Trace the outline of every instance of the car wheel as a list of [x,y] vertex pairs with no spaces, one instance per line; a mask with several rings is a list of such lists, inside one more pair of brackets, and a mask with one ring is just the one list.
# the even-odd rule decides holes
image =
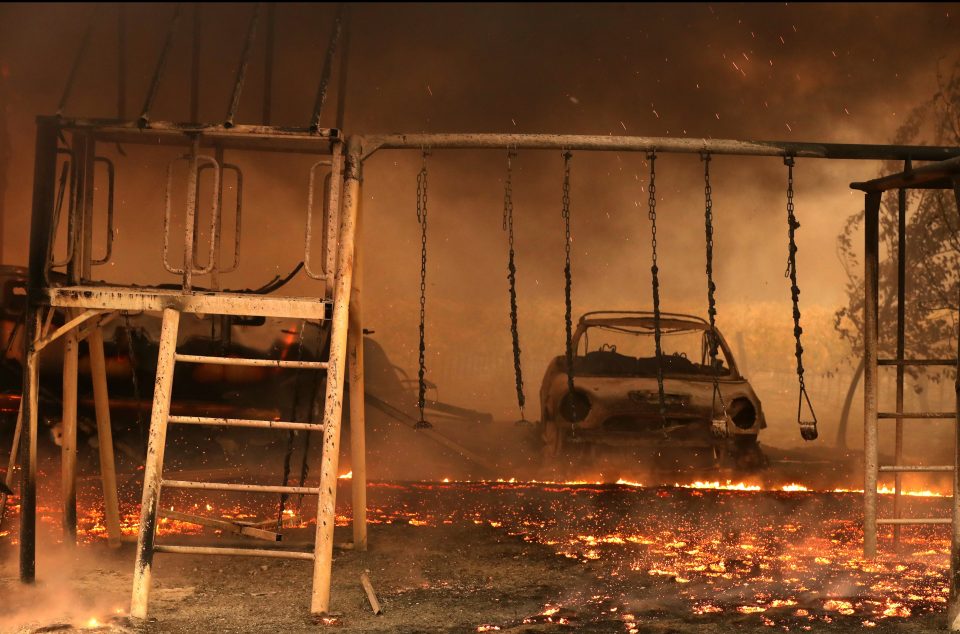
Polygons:
[[764,468],[768,465],[768,461],[761,449],[756,435],[735,435],[731,440],[729,451],[729,457],[733,467],[740,471],[755,471]]

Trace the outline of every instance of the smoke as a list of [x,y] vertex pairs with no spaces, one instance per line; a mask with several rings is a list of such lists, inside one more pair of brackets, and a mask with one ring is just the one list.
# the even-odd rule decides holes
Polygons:
[[[104,569],[103,555],[84,549],[70,548],[45,536],[38,545],[38,580],[35,585],[16,584],[15,558],[10,558],[3,566],[3,575],[11,580],[4,584],[4,609],[0,615],[0,631],[12,633],[42,631],[37,628],[84,629],[114,623],[125,614],[129,599],[129,585],[127,577]],[[110,631],[124,631],[113,627]]]
[[[482,131],[654,135],[677,137],[887,142],[910,107],[934,91],[936,56],[955,49],[955,28],[947,6],[873,7],[720,4],[676,8],[665,5],[370,5],[353,7],[346,133],[397,131]],[[427,373],[441,400],[491,412],[498,420],[516,419],[507,312],[506,238],[500,227],[506,152],[434,152],[430,158],[430,222],[427,269]],[[712,161],[719,327],[733,342],[766,408],[768,443],[796,443],[789,288],[783,277],[786,256],[785,171],[777,159],[718,157]],[[650,240],[646,204],[649,167],[641,155],[577,153],[573,159],[572,207],[574,311],[650,308]],[[832,313],[844,300],[845,276],[833,250],[844,219],[863,204],[847,183],[877,175],[878,163],[798,161],[796,172],[800,280],[809,384],[825,440],[832,441],[850,374],[850,355],[832,330]],[[7,4],[0,9],[0,66],[10,71],[6,83],[11,152],[5,205],[4,251],[9,262],[25,262],[32,154],[32,116],[53,112],[92,5],[58,6],[54,12]],[[412,373],[416,365],[420,241],[414,207],[419,152],[383,152],[367,161],[364,179],[364,319],[394,363]],[[524,152],[513,162],[520,330],[528,415],[536,419],[538,386],[548,360],[563,350],[563,239],[560,215],[561,160],[558,152]],[[255,287],[300,262],[309,158],[258,154],[232,157],[246,173],[241,267],[223,282],[230,287]],[[659,248],[664,309],[705,314],[702,165],[696,156],[662,156],[658,162]],[[115,263],[95,271],[106,280],[141,283],[172,282],[159,263],[164,165],[177,154],[127,146],[99,148],[118,162],[117,235]],[[333,8],[325,6],[281,5],[278,12],[273,123],[305,125],[309,117]],[[201,119],[218,122],[224,116],[249,6],[226,5],[203,12]],[[95,37],[68,108],[70,115],[112,116],[116,109],[114,15],[108,7],[95,27]],[[129,113],[138,113],[172,6],[128,6]],[[187,11],[152,118],[183,121],[188,115],[190,18]],[[258,122],[263,80],[262,38],[254,54],[238,121]],[[287,291],[315,295],[316,286],[300,278]],[[330,106],[323,123],[335,120]]]

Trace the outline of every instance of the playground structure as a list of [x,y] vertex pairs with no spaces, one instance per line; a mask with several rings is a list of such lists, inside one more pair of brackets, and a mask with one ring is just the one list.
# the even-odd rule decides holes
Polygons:
[[[83,339],[90,345],[100,443],[101,467],[111,544],[120,541],[101,330],[104,321],[123,311],[162,312],[163,322],[145,472],[131,611],[135,618],[147,617],[153,558],[156,553],[281,557],[313,561],[314,571],[310,610],[317,614],[329,613],[335,505],[344,393],[349,372],[354,549],[366,549],[361,272],[364,255],[358,245],[364,162],[379,151],[417,151],[425,154],[419,196],[423,255],[426,251],[426,154],[451,149],[558,152],[564,160],[568,179],[572,153],[614,151],[646,154],[650,161],[672,154],[698,154],[706,160],[723,156],[769,157],[784,161],[789,169],[788,220],[790,258],[796,253],[792,187],[794,164],[807,160],[904,161],[904,172],[853,186],[866,192],[865,271],[865,507],[864,553],[875,556],[879,524],[953,523],[949,611],[950,629],[960,629],[960,508],[955,497],[953,518],[876,518],[876,481],[880,472],[953,472],[956,491],[960,462],[960,433],[955,464],[927,468],[900,464],[904,418],[948,418],[960,422],[960,412],[903,413],[903,367],[909,364],[958,367],[958,359],[910,360],[903,348],[903,268],[905,203],[900,207],[900,302],[896,359],[878,359],[877,308],[879,254],[878,231],[881,192],[916,187],[952,188],[960,201],[960,148],[879,145],[536,134],[346,134],[340,129],[318,127],[341,25],[338,13],[315,109],[308,126],[296,128],[269,126],[269,101],[264,108],[264,125],[241,125],[234,121],[260,11],[253,14],[226,117],[219,124],[155,122],[149,115],[180,13],[176,13],[141,113],[131,120],[120,107],[116,120],[71,119],[62,115],[72,85],[68,86],[57,114],[37,118],[28,290],[24,331],[24,396],[17,426],[21,482],[20,579],[29,584],[36,578],[37,398],[39,352],[53,340],[64,337],[63,451],[64,531],[68,538],[76,533],[76,395],[77,347]],[[221,266],[224,179],[231,171],[239,190],[244,177],[228,158],[235,153],[256,153],[258,161],[277,153],[301,153],[317,159],[304,177],[308,204],[303,220],[305,272],[317,282],[314,296],[290,297],[224,291],[221,278],[240,263],[242,194],[237,196],[234,247],[227,266]],[[312,552],[163,545],[154,541],[162,488],[175,488],[318,496],[317,534]],[[143,250],[163,253],[165,270],[178,278],[177,288],[105,284],[94,279],[94,267],[110,262],[114,237],[112,196],[108,195],[106,253],[100,258],[93,253],[94,190],[105,172],[109,195],[124,168],[98,157],[97,146],[106,144],[139,145],[145,149],[174,146],[185,152],[167,169],[162,243],[141,245]],[[316,488],[171,480],[162,478],[167,424],[185,424],[321,432],[323,453]],[[170,415],[171,387],[177,363],[264,366],[325,373],[323,408],[314,421],[273,421]],[[181,313],[229,316],[270,316],[314,321],[329,333],[329,355],[324,361],[290,361],[187,355],[176,352],[178,325]],[[805,401],[796,268],[791,266],[800,389],[797,419],[805,439],[815,438],[815,421],[801,416]],[[877,407],[878,367],[897,366],[897,412],[883,413]],[[895,419],[898,447],[895,465],[878,465],[878,420]],[[209,245],[200,241],[201,177],[210,173]],[[55,260],[53,245],[58,226],[65,221],[68,236],[66,257]],[[423,425],[425,331],[421,312],[420,421]],[[183,198],[183,235],[173,231],[174,199]],[[322,226],[323,264],[313,255],[316,225]],[[67,315],[66,324],[53,330],[49,327],[54,310]],[[54,282],[48,272],[64,266],[67,282]],[[654,257],[654,309],[659,316],[657,267]],[[567,222],[576,209],[567,198],[563,207]],[[711,321],[715,310],[711,279],[708,283]],[[523,398],[517,358],[519,403],[522,417]],[[516,298],[511,279],[512,314],[515,324]],[[655,223],[655,200],[651,192],[650,220]],[[425,280],[421,276],[421,311],[425,303]],[[323,206],[322,219],[315,220],[313,207]],[[320,195],[319,172],[328,175]],[[176,260],[174,245],[182,245],[182,259]],[[567,306],[571,286],[567,256]],[[209,283],[202,288],[197,281],[207,275]]]

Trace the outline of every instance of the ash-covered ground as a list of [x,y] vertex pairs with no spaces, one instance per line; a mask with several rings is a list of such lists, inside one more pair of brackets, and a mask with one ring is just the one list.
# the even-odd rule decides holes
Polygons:
[[[943,628],[947,598],[948,528],[932,527],[904,530],[899,551],[893,553],[888,534],[881,558],[863,560],[861,495],[855,492],[797,490],[799,485],[750,490],[744,485],[655,486],[480,481],[456,482],[375,482],[369,488],[370,550],[365,553],[339,548],[334,555],[333,616],[319,627],[342,632],[471,632],[494,631],[675,632],[744,630],[839,631],[867,628],[885,631],[923,631]],[[5,598],[0,631],[125,631],[133,562],[132,544],[111,552],[104,543],[96,482],[87,480],[81,489],[81,544],[75,551],[50,544],[59,532],[59,513],[45,501],[41,519],[44,534],[36,588],[24,588],[17,583],[15,530],[0,539],[0,587]],[[157,555],[147,632],[315,632],[319,626],[308,613],[311,563],[281,560]],[[276,513],[275,499],[173,495],[164,498],[164,506],[217,517],[264,518]],[[169,520],[160,530],[160,542],[235,544],[238,539]],[[302,521],[286,532],[286,548],[310,549],[314,508],[305,502]],[[948,497],[910,495],[906,512],[938,517],[948,514]],[[349,479],[343,479],[339,493],[338,542],[350,541]],[[137,482],[131,479],[124,488],[125,533],[135,534]],[[367,570],[385,612],[374,617],[358,580]],[[883,513],[889,513],[890,496],[883,496]]]

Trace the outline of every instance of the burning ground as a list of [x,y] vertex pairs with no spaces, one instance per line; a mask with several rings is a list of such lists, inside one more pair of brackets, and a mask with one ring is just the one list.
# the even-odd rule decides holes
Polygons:
[[[867,629],[914,631],[941,626],[947,595],[948,534],[944,526],[905,529],[899,552],[893,555],[888,538],[883,556],[873,562],[861,559],[861,497],[857,492],[808,491],[799,485],[772,487],[714,483],[649,487],[634,484],[487,482],[381,482],[370,485],[370,552],[336,551],[333,596],[337,631],[540,631],[651,632],[781,628],[789,631]],[[157,621],[150,629],[167,632],[232,631],[309,631],[315,628],[307,613],[310,566],[298,561],[159,556],[151,612]],[[82,513],[80,560],[68,555],[77,580],[69,595],[71,604],[36,609],[58,568],[40,559],[40,587],[24,591],[16,582],[14,534],[4,535],[1,585],[14,606],[0,618],[0,629],[27,632],[63,622],[82,627],[125,629],[121,616],[127,605],[133,553],[128,544],[117,553],[105,550],[99,510]],[[224,496],[208,504],[198,496],[166,496],[164,507],[220,517],[263,518],[277,514],[274,502],[264,499],[259,508]],[[161,541],[202,540],[224,544],[234,538],[201,531],[197,526],[167,520],[160,529]],[[906,513],[945,517],[949,499],[922,492],[908,497]],[[371,615],[357,579],[367,569],[386,612],[381,618]],[[298,523],[286,533],[291,546],[312,538],[312,521]],[[349,480],[341,480],[339,527],[349,525]],[[82,509],[97,508],[93,482],[83,488]],[[135,534],[136,507],[127,501],[125,531]],[[59,523],[57,512],[45,506],[41,522],[50,528]],[[123,497],[135,500],[138,486],[131,481]],[[344,528],[337,541],[347,541],[349,529]]]

